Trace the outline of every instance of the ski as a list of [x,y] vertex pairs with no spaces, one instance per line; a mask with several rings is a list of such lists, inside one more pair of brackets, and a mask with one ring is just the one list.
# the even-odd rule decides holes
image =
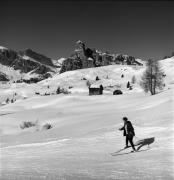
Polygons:
[[123,150],[119,151],[115,152],[116,153],[111,153],[112,156],[127,155],[126,154],[136,153],[150,150],[150,148],[148,148],[143,150],[131,151],[129,152],[119,153]]
[[123,148],[115,152],[109,154],[112,154],[110,155],[118,153],[124,150],[129,148],[130,147],[132,146],[128,146],[127,148]]

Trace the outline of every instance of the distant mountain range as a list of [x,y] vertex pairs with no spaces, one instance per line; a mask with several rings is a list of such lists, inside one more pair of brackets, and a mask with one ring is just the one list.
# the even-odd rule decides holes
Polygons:
[[[0,60],[1,70],[0,68],[1,75],[1,79],[8,79],[8,73],[7,75],[6,72],[2,72],[4,67],[5,66],[15,70],[13,71],[17,71],[18,70],[21,74],[25,75],[26,74],[30,74],[32,78],[33,77],[41,79],[39,80],[44,79],[50,77],[55,73],[60,66],[54,65],[52,59],[45,56],[34,51],[30,49],[25,49],[27,50],[17,52],[13,50],[0,46]],[[6,77],[5,78],[5,73],[6,75]]]
[[62,73],[66,71],[96,67],[109,65],[116,64],[139,65],[143,65],[141,59],[136,59],[132,56],[125,55],[119,54],[111,54],[107,52],[104,53],[95,49],[86,48],[84,43],[80,41],[77,41],[76,48],[78,44],[78,47],[70,57],[66,58],[61,58],[57,60],[54,60],[42,54],[36,52],[31,49],[25,49],[27,50],[17,52],[13,50],[0,46],[0,81],[7,81],[11,80],[20,82],[24,81],[29,82],[32,78],[32,82],[37,82],[52,76],[58,72]]
[[97,67],[111,65],[118,64],[131,65],[135,65],[142,66],[143,64],[141,60],[129,55],[118,54],[106,52],[102,52],[94,48],[92,48],[86,47],[86,44],[80,40],[76,42],[76,48],[73,54],[69,57],[64,60],[61,67],[60,72],[61,73],[68,71],[76,70],[77,69],[81,69]]

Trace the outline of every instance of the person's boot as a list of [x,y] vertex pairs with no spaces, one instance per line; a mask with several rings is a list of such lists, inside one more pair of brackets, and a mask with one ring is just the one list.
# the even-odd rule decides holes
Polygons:
[[129,147],[127,144],[124,148],[125,149]]
[[137,152],[137,151],[134,147],[133,150],[130,152]]

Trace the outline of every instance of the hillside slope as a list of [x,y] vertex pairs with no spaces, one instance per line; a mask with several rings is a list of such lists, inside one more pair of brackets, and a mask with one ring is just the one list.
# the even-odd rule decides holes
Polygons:
[[[33,98],[10,105],[4,106],[1,110],[1,136],[2,144],[1,146],[2,178],[9,179],[13,177],[26,179],[31,178],[42,179],[47,178],[54,179],[58,177],[70,179],[116,179],[145,179],[173,179],[172,159],[173,155],[173,146],[171,142],[173,142],[173,114],[172,103],[173,105],[172,89],[164,92],[155,96],[145,96],[142,93],[122,96],[113,96],[91,97],[83,96],[81,97],[73,95],[69,96],[59,96],[41,97]],[[135,128],[136,136],[135,140],[155,137],[155,142],[150,145],[151,150],[127,155],[113,156],[109,155],[124,146],[124,139],[118,129],[122,124],[121,118],[125,115],[129,117]],[[26,130],[21,130],[20,125],[24,121],[31,121],[35,122],[37,119],[39,123],[36,128],[30,128]],[[41,128],[45,122],[52,124],[53,128],[47,131]],[[142,151],[147,149],[147,145],[141,148]],[[130,150],[124,151],[129,152]]]
[[[87,82],[89,81],[93,87],[97,87],[102,84],[104,87],[104,94],[112,94],[114,90],[118,89],[122,90],[124,94],[128,94],[142,91],[139,85],[142,75],[145,69],[145,66],[138,66],[116,65],[112,65],[106,66],[101,67],[70,71],[60,74],[59,73],[55,74],[52,78],[49,78],[40,82],[36,84],[32,84],[28,85],[24,83],[8,84],[1,85],[0,94],[1,92],[0,100],[0,104],[4,102],[8,97],[12,98],[16,92],[19,96],[15,97],[16,99],[27,98],[35,96],[35,93],[40,93],[40,95],[49,94],[55,94],[58,87],[62,88],[71,93],[71,94],[88,95],[88,89]],[[164,79],[165,81],[165,89],[168,89],[173,82],[174,56],[173,58],[169,58],[165,60],[161,60],[160,63],[166,75]],[[5,68],[3,72],[8,71],[14,76],[20,77],[20,73],[16,74],[10,69],[10,71]],[[126,87],[129,80],[133,88],[131,91]],[[24,77],[27,78],[34,77],[33,74],[25,74]],[[135,79],[135,84],[132,84],[132,79],[134,75]],[[96,81],[96,76],[100,77],[98,81]],[[122,75],[124,76],[122,79]]]
[[[162,61],[163,67],[166,71],[166,89],[162,92],[156,95],[152,96],[143,93],[138,84],[138,80],[143,72],[143,68],[136,69],[131,67],[115,66],[111,66],[74,71],[61,74],[34,85],[24,85],[17,88],[13,87],[12,91],[17,90],[24,93],[28,96],[28,99],[21,99],[12,104],[5,105],[0,107],[0,119],[1,151],[0,162],[2,162],[1,169],[1,179],[57,179],[77,180],[80,179],[96,180],[109,179],[130,180],[141,179],[145,180],[158,179],[173,179],[173,152],[174,148],[173,144],[174,140],[173,131],[173,104],[174,97],[173,93],[174,87],[172,78],[173,58]],[[118,128],[122,126],[122,116],[127,116],[132,122],[135,128],[136,137],[133,141],[152,138],[156,138],[148,150],[147,144],[141,147],[140,152],[128,154],[131,149],[127,149],[119,155],[110,155],[125,145],[125,140]],[[88,96],[84,80],[79,80],[84,77],[92,81],[97,75],[101,78],[100,83],[104,83],[108,84],[109,79],[114,84],[118,83],[122,84],[123,95],[119,96],[113,96],[105,90],[104,95],[100,96]],[[75,87],[71,89],[72,94],[66,95],[61,94],[49,96],[35,96],[30,92],[34,92],[37,88],[44,90],[48,86],[57,87],[61,82],[63,87],[71,85]],[[128,91],[124,88],[127,80],[131,79],[132,75],[136,75],[137,81],[134,87],[133,91]],[[37,126],[26,129],[21,129],[20,125],[25,121],[37,122]],[[50,123],[54,128],[46,130],[42,127],[46,123]],[[119,77],[124,72],[124,78]],[[2,93],[7,90],[1,89]],[[109,78],[104,79],[108,74]],[[99,82],[94,81],[94,85]]]

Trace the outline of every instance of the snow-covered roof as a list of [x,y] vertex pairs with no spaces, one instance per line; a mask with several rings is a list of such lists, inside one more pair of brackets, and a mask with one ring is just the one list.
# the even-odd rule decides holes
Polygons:
[[99,86],[103,84],[93,84],[89,87],[94,88],[99,88],[101,87]]
[[92,61],[94,60],[90,57],[87,59]]

